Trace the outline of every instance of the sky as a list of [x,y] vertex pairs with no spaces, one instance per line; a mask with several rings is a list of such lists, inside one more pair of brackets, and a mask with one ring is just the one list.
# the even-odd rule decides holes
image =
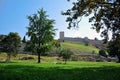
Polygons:
[[[61,15],[61,12],[66,10],[72,7],[72,2],[67,2],[67,0],[0,0],[0,34],[6,34],[6,35],[10,32],[18,32],[22,39],[26,34],[27,30],[26,27],[28,27],[29,21],[26,17],[32,15],[42,8],[46,11],[47,11],[47,15],[49,15],[49,18],[55,20],[55,24],[54,25],[56,29],[59,29],[56,32],[55,39],[58,39],[59,37],[59,32],[64,30],[66,38],[67,37],[83,37],[81,38],[87,37],[91,39],[94,39],[96,37],[99,39],[103,39],[100,36],[100,34],[97,34],[96,31],[91,29],[91,23],[88,23],[88,17],[86,17],[82,18],[82,20],[79,24],[79,28],[75,29],[76,28],[68,29],[67,30],[68,23],[66,23],[66,16]],[[70,1],[74,1],[76,0],[72,0]]]

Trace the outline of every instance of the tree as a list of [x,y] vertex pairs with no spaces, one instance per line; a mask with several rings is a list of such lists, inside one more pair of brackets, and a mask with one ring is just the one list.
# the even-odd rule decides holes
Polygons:
[[105,51],[106,50],[101,49],[99,51],[99,55],[102,56],[106,57],[107,59],[107,55]]
[[14,55],[18,53],[21,42],[21,39],[18,33],[14,32],[16,33],[13,32],[10,32],[8,35],[4,36],[4,39],[3,37],[1,41],[0,39],[0,44],[1,48],[0,46],[1,52],[6,52],[7,53],[7,57],[6,61],[9,61],[10,60],[10,56],[13,54]]
[[22,42],[25,43],[26,43],[26,37],[24,35]]
[[[97,32],[101,32],[101,36],[105,38],[105,40],[103,41],[107,42],[109,33],[111,30],[112,35],[113,36],[111,37],[116,39],[117,34],[120,34],[120,0],[78,0],[75,2],[73,2],[73,6],[72,8],[67,10],[68,11],[61,13],[64,15],[68,16],[66,20],[66,22],[70,23],[69,24],[68,28],[74,27],[78,27],[80,25],[78,25],[84,15],[85,17],[89,16],[93,16],[90,18],[89,17],[89,22],[93,22],[92,27],[93,25],[93,30],[94,28]],[[71,0],[67,0],[69,1]]]
[[71,58],[71,56],[73,53],[71,50],[67,49],[65,49],[61,48],[60,50],[59,57],[62,57],[64,60],[66,65],[67,60]]
[[34,16],[28,16],[29,22],[29,27],[27,27],[28,31],[27,34],[29,38],[30,36],[30,40],[32,43],[32,45],[36,46],[32,48],[36,48],[35,49],[38,55],[38,63],[40,63],[40,57],[41,53],[42,53],[40,49],[41,49],[42,46],[53,40],[54,34],[55,36],[55,32],[56,28],[55,30],[53,24],[55,23],[54,20],[46,18],[49,16],[47,15],[46,14],[46,10],[45,12],[42,8],[41,10],[37,12],[37,14],[32,15]]
[[0,35],[0,52],[4,51],[3,50],[2,44],[3,46],[2,40],[8,35]]
[[120,35],[118,35],[116,39],[109,42],[107,46],[108,51],[107,49],[109,55],[112,56],[117,56],[118,57],[118,61],[120,64]]
[[98,38],[96,37],[93,39],[96,41],[98,41]]

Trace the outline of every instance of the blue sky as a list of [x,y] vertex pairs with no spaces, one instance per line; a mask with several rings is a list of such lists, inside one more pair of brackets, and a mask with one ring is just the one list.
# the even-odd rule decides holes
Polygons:
[[92,24],[88,23],[88,18],[83,18],[79,25],[81,27],[78,29],[74,29],[74,28],[70,30],[67,29],[67,25],[68,26],[66,22],[65,23],[66,17],[62,15],[61,16],[61,11],[64,11],[72,7],[72,4],[66,0],[0,0],[0,34],[8,34],[10,32],[18,32],[21,37],[22,37],[26,34],[27,30],[26,27],[27,27],[29,22],[27,18],[27,16],[31,15],[37,12],[37,10],[41,9],[42,7],[46,12],[47,10],[47,15],[49,15],[49,18],[54,19],[56,21],[55,28],[59,29],[56,31],[56,35],[55,37],[56,39],[59,38],[59,33],[60,31],[64,31],[65,32],[65,36],[68,37],[87,37],[93,39],[96,37],[99,39],[101,39],[100,35],[95,32],[95,30],[90,29]]

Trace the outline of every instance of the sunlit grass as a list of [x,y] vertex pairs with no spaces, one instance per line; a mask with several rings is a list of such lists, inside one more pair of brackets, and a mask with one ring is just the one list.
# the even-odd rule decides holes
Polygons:
[[56,64],[49,62],[47,62],[39,64],[35,62],[28,62],[20,61],[22,62],[17,61],[13,61],[8,63],[0,62],[0,80],[119,80],[120,76],[120,64],[112,62],[108,63],[109,62],[82,62],[78,61],[76,62],[70,61],[66,64],[62,63],[60,64]]
[[90,52],[95,51],[95,53],[98,53],[99,49],[96,48],[92,46],[85,46],[85,45],[81,43],[67,42],[63,42],[61,43],[62,47],[71,49],[72,51],[77,52],[75,51],[84,52],[89,52],[92,53]]

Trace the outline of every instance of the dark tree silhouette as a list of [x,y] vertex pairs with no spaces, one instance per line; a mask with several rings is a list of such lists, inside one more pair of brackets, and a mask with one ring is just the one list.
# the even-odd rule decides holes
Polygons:
[[68,28],[75,27],[79,27],[79,25],[78,25],[84,15],[86,17],[91,15],[93,17],[89,18],[89,22],[93,22],[92,27],[93,25],[93,29],[94,29],[98,32],[102,31],[101,32],[101,36],[105,38],[104,42],[105,40],[105,43],[108,39],[109,32],[111,31],[112,35],[113,36],[111,37],[116,39],[117,34],[120,34],[120,0],[78,0],[75,2],[73,2],[73,6],[72,8],[67,10],[68,11],[61,13],[66,16],[67,16],[66,22],[68,22],[68,26],[69,24]]

